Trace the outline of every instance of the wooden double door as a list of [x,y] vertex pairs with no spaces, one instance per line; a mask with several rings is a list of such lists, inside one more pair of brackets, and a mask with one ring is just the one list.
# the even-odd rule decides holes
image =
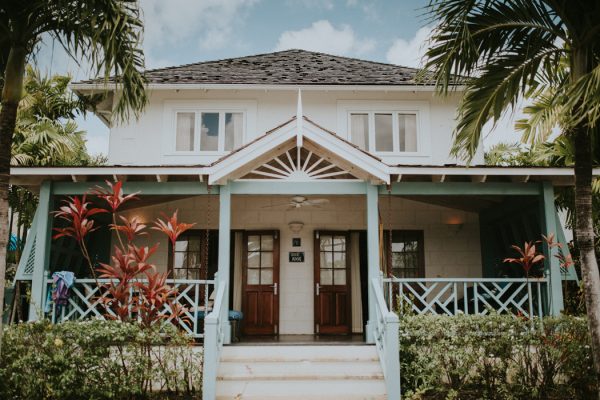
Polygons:
[[244,252],[243,261],[242,310],[244,315],[241,332],[245,335],[278,335],[279,325],[279,264],[280,259],[279,244],[279,231],[245,231],[244,236]]
[[351,334],[351,301],[349,243],[349,232],[315,231],[314,251],[315,305],[315,334]]

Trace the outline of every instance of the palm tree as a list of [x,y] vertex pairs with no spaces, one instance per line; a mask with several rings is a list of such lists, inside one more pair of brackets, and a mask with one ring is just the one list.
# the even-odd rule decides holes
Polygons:
[[[50,37],[57,41],[76,62],[82,58],[89,62],[104,82],[108,84],[110,75],[115,74],[115,87],[120,93],[114,111],[124,120],[132,110],[136,117],[146,104],[145,81],[143,75],[144,59],[141,47],[142,24],[137,0],[3,0],[0,5],[0,83],[3,83],[0,114],[0,310],[3,310],[4,284],[6,265],[6,251],[8,239],[8,197],[11,151],[19,103],[22,97],[25,66],[28,62],[35,62],[34,51],[43,43],[43,39]],[[2,322],[0,317],[0,336],[2,331]]]
[[[575,232],[580,252],[589,328],[591,333],[595,369],[600,378],[600,276],[594,248],[594,234],[592,216],[592,143],[600,140],[598,125],[600,118],[600,1],[590,0],[430,0],[425,12],[435,26],[430,38],[430,46],[426,53],[423,76],[433,80],[441,94],[446,94],[458,85],[463,85],[465,92],[460,103],[452,153],[470,161],[480,143],[482,128],[491,120],[493,124],[509,109],[514,109],[523,96],[543,99],[545,89],[552,86],[555,96],[553,109],[561,123],[562,133],[572,139],[575,149],[575,200],[576,219]],[[525,135],[525,139],[534,139],[536,135]]]

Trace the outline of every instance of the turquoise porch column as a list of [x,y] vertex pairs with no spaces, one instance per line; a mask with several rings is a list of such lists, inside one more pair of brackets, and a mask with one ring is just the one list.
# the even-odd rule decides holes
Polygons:
[[[557,250],[552,248],[551,250],[544,241],[543,246],[543,250],[545,257],[545,274],[548,279],[548,294],[550,303],[549,310],[550,314],[554,316],[558,316],[564,308],[560,264],[558,259],[554,256]],[[556,239],[559,237],[554,199],[554,190],[551,182],[543,182],[540,196],[542,231],[544,235],[554,234]]]
[[376,314],[376,298],[371,284],[372,280],[379,277],[379,223],[378,200],[378,187],[367,183],[366,192],[367,232],[367,245],[368,267],[368,310],[369,314],[366,330],[366,339],[367,343],[374,343],[374,330]]
[[52,233],[52,215],[50,214],[52,210],[52,184],[49,180],[41,183],[38,208],[37,212],[39,219],[36,226],[35,239],[34,267],[32,281],[31,296],[29,314],[29,320],[34,321],[43,315],[46,292],[46,275],[45,270],[49,267],[50,249],[50,245]]
[[230,275],[230,245],[231,213],[231,188],[229,183],[220,187],[219,196],[219,231],[218,254],[218,286],[224,285],[225,289],[221,318],[223,324],[224,338],[224,343],[228,345],[231,341],[231,327],[228,318],[229,307]]

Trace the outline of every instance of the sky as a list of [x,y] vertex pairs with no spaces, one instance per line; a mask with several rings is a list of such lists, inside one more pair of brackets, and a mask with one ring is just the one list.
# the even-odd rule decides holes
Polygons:
[[[155,68],[297,48],[413,67],[419,66],[431,28],[422,13],[426,0],[140,0],[145,25],[143,46],[147,68]],[[90,71],[67,56],[58,43],[47,37],[40,45],[37,62],[42,71],[49,73],[70,74],[76,80],[90,77]],[[93,154],[108,153],[108,129],[91,113],[86,119],[78,118],[79,127],[87,131],[88,151]],[[499,141],[518,141],[519,137],[512,127],[513,116],[508,115],[485,140],[486,147]]]

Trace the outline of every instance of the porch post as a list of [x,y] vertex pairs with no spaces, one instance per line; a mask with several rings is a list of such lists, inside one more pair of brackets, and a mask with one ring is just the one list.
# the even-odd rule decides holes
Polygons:
[[[554,256],[554,252],[544,241],[543,246],[543,250],[545,257],[545,274],[548,279],[548,296],[550,303],[549,307],[550,314],[554,316],[558,316],[564,308],[561,275],[560,264],[558,259]],[[543,182],[541,190],[541,202],[542,230],[544,235],[554,234],[557,239],[559,235],[556,217],[556,212],[554,200],[554,190],[551,182]]]
[[230,275],[230,239],[231,217],[231,188],[228,183],[220,187],[219,194],[219,231],[218,254],[218,286],[224,285],[225,291],[225,295],[223,301],[221,319],[223,321],[224,343],[228,345],[231,341],[231,326],[228,319],[229,307]]
[[52,233],[52,216],[50,213],[52,210],[52,183],[49,181],[44,181],[41,185],[40,189],[38,209],[38,218],[35,235],[34,262],[34,268],[32,278],[32,283],[29,313],[29,321],[34,321],[43,316],[46,293],[46,268],[49,267],[50,244]]
[[[367,183],[366,191],[367,231],[368,281],[370,283],[376,278],[379,278],[379,228],[378,195],[378,186]],[[374,332],[376,313],[376,300],[373,285],[368,284],[368,320],[366,328],[366,339],[367,343],[374,343]]]

